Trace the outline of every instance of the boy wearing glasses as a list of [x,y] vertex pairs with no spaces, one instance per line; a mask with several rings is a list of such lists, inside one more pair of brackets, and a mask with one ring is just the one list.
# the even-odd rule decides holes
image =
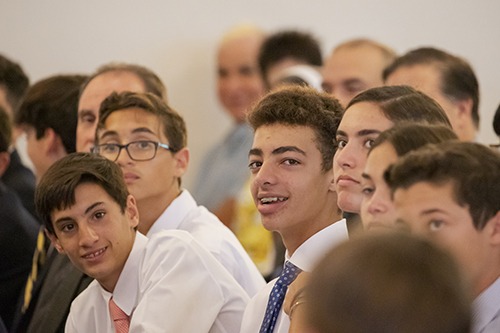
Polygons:
[[128,190],[135,197],[140,215],[139,231],[149,237],[162,230],[178,229],[187,231],[211,252],[215,257],[229,272],[250,296],[254,295],[265,283],[258,270],[232,232],[204,207],[198,206],[188,191],[181,189],[181,178],[188,168],[189,154],[186,144],[187,139],[185,123],[182,117],[162,100],[151,94],[124,92],[119,94],[113,93],[101,105],[98,128],[96,134],[98,145],[93,148],[92,152],[113,161],[121,167]]

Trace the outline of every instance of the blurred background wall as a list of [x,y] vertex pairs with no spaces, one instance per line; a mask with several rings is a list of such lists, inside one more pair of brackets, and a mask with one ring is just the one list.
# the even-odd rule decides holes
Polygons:
[[238,23],[247,22],[253,23],[270,32],[288,28],[303,29],[312,33],[321,41],[324,56],[328,55],[336,44],[351,38],[365,37],[374,39],[393,47],[399,54],[420,46],[435,46],[466,58],[473,66],[480,82],[481,98],[480,106],[481,126],[478,141],[495,144],[498,140],[491,127],[493,115],[500,101],[500,0],[422,0],[418,1],[396,0],[287,0],[244,0],[187,0],[183,1],[161,0],[0,0],[0,52],[21,63],[33,83],[46,76],[62,73],[91,73],[99,66],[112,60],[136,63],[149,67],[161,76],[167,86],[169,103],[185,117],[188,128],[188,137],[191,154],[190,169],[183,182],[189,189],[203,155],[209,147],[223,136],[229,127],[229,119],[217,101],[215,59],[218,40],[225,31]]

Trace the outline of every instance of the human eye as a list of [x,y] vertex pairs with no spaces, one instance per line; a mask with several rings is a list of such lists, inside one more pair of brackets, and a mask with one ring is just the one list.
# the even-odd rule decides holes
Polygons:
[[364,142],[364,146],[369,149],[372,147],[373,143],[376,140],[372,139],[368,139]]
[[74,229],[75,227],[76,226],[72,223],[66,223],[60,226],[60,230],[65,233],[67,233]]
[[255,72],[253,68],[249,66],[242,66],[239,71],[241,75],[246,76],[252,76],[254,73]]
[[153,149],[154,145],[154,143],[150,141],[136,141],[138,142],[134,142],[130,145],[132,145],[134,149],[142,151],[147,151]]
[[218,70],[218,74],[219,78],[226,78],[228,75],[228,70],[223,68],[221,68]]
[[374,187],[366,186],[364,187],[363,187],[362,191],[363,195],[367,197],[371,197],[375,191],[375,188]]
[[248,166],[251,171],[257,170],[262,164],[262,162],[258,161],[251,161]]
[[92,214],[92,218],[95,220],[101,220],[105,217],[106,213],[105,211],[99,210],[97,211]]
[[300,163],[300,162],[294,159],[293,159],[290,158],[286,159],[282,162],[286,165],[299,165]]
[[347,144],[347,140],[341,139],[337,139],[337,147],[340,149],[344,148]]
[[430,231],[437,231],[441,229],[444,225],[444,221],[442,220],[436,219],[432,219],[429,223],[429,227]]
[[104,144],[99,146],[100,149],[99,149],[101,153],[107,154],[116,152],[118,148],[118,145],[116,144]]
[[86,124],[94,124],[96,120],[96,116],[91,112],[82,112],[80,115],[80,122]]

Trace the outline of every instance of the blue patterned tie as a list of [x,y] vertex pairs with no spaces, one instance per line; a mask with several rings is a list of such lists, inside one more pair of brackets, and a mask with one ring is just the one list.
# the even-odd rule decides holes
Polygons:
[[289,283],[290,285],[301,271],[301,270],[292,264],[291,262],[287,261],[285,265],[284,269],[282,273],[275,284],[269,298],[264,319],[261,326],[259,333],[272,333],[275,327],[278,316],[282,307],[282,306]]

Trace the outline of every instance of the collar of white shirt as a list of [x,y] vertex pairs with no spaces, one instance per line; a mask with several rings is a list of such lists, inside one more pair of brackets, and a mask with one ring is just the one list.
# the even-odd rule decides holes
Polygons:
[[188,213],[193,209],[197,208],[197,204],[193,197],[188,191],[184,189],[178,197],[176,197],[152,226],[148,232],[146,237],[150,237],[156,233],[162,230],[170,230],[177,229]]
[[474,328],[472,332],[481,332],[500,312],[500,276],[495,282],[478,296],[474,301],[472,307],[472,320]]
[[348,232],[345,218],[323,229],[318,232],[305,241],[293,254],[290,258],[288,251],[286,252],[285,259],[291,261],[294,265],[298,267],[303,271],[311,272],[317,262],[324,257],[331,248],[341,242],[348,239]]
[[100,290],[107,305],[110,299],[112,296],[114,301],[129,317],[136,306],[138,284],[139,278],[138,263],[140,262],[142,254],[148,242],[148,238],[139,232],[136,233],[134,244],[118,280],[113,293],[109,293],[101,287]]

